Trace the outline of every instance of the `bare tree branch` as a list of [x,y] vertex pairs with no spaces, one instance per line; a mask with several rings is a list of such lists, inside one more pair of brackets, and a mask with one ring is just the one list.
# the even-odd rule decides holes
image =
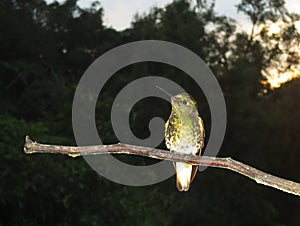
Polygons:
[[230,158],[223,158],[204,156],[193,156],[181,154],[153,148],[129,145],[125,144],[102,145],[92,146],[83,146],[79,147],[73,146],[65,146],[41,144],[34,142],[26,135],[24,150],[25,154],[40,153],[65,154],[74,157],[86,155],[111,154],[129,154],[143,156],[156,159],[190,163],[190,164],[197,165],[208,166],[227,169],[236,172],[256,181],[257,183],[272,187],[288,193],[300,196],[300,183],[298,183],[268,174],[259,170]]

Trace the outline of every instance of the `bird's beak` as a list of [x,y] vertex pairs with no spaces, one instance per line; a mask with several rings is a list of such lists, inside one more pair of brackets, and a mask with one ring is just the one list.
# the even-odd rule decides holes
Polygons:
[[161,91],[167,95],[172,98],[173,96],[165,90],[159,86],[157,84],[156,86],[157,88],[161,90]]

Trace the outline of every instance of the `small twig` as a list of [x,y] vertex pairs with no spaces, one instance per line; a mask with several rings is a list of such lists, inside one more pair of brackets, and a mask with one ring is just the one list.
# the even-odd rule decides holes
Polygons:
[[26,135],[24,150],[25,154],[40,153],[65,154],[74,157],[86,155],[107,154],[128,154],[144,156],[151,158],[165,160],[190,163],[189,164],[215,167],[228,169],[236,172],[256,181],[257,183],[272,187],[288,193],[300,196],[300,183],[298,183],[268,174],[259,170],[230,158],[223,158],[204,156],[193,156],[176,153],[163,150],[145,147],[122,144],[87,146],[75,147],[77,146],[65,146],[41,144],[34,142]]

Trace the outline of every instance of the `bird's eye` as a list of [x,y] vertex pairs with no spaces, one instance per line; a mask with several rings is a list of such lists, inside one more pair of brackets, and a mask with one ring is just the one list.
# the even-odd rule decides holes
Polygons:
[[181,102],[185,105],[188,105],[188,102],[185,100],[184,100]]

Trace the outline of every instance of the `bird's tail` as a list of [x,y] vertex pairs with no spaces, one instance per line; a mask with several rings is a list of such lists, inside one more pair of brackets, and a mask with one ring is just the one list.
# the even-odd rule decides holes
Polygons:
[[176,185],[178,190],[181,191],[188,191],[191,182],[192,166],[193,165],[184,163],[177,162],[174,164],[175,166],[177,178],[176,176]]

